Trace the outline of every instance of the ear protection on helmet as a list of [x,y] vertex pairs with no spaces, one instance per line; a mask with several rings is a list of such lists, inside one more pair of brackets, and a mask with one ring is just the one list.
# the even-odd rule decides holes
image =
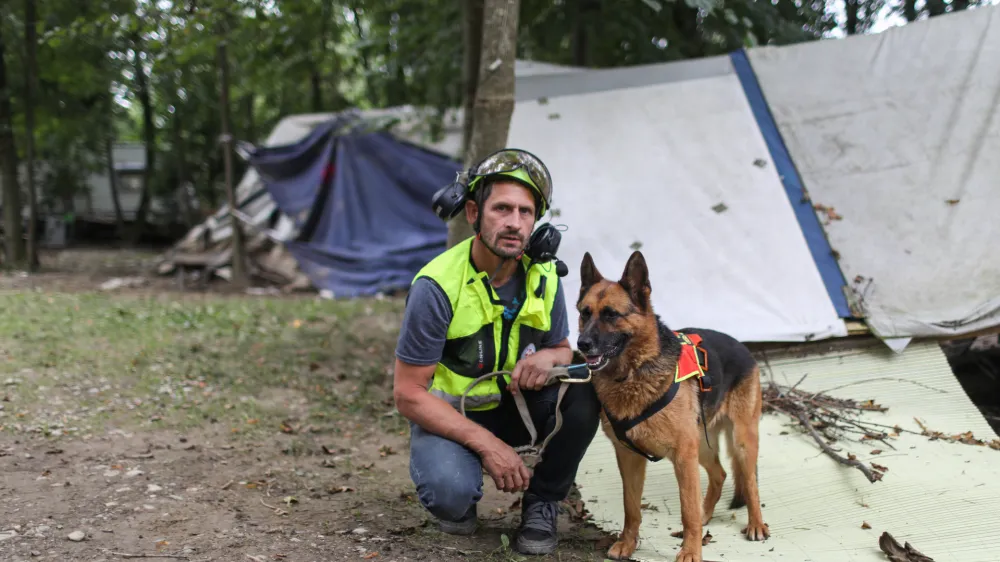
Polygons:
[[445,221],[449,221],[459,214],[463,209],[468,196],[467,187],[465,183],[461,181],[460,175],[450,184],[443,187],[436,192],[432,197],[431,205],[433,210],[438,217]]
[[538,263],[544,263],[555,260],[556,264],[556,272],[559,277],[565,277],[568,273],[568,268],[565,263],[558,259],[556,256],[561,240],[561,233],[555,226],[550,223],[544,223],[537,228],[532,234],[524,253],[529,258],[533,264]]

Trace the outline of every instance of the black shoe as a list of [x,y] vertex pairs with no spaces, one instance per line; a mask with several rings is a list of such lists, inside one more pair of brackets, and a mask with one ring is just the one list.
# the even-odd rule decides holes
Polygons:
[[558,545],[557,528],[558,505],[556,502],[546,501],[526,491],[522,499],[522,505],[521,524],[515,544],[515,550],[522,554],[548,554],[554,551]]
[[440,519],[438,521],[440,530],[445,533],[455,535],[461,535],[466,536],[471,535],[476,531],[478,522],[478,515],[477,506],[475,503],[459,521],[448,521]]

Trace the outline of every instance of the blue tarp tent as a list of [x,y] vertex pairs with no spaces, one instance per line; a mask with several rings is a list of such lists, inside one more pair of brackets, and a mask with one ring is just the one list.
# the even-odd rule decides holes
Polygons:
[[317,289],[331,291],[335,297],[357,297],[406,288],[421,267],[446,248],[447,225],[432,212],[430,202],[433,192],[454,179],[461,166],[456,160],[403,141],[354,117],[339,116],[320,125],[304,138],[294,144],[255,148],[249,159],[280,210],[295,222],[299,234],[285,245]]

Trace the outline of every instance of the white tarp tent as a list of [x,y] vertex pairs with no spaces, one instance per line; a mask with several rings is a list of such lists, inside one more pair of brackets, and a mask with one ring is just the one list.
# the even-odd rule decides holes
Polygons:
[[749,56],[769,105],[813,203],[831,207],[839,218],[824,225],[833,248],[839,253],[841,269],[854,292],[853,299],[874,333],[884,338],[957,335],[1000,325],[1000,250],[996,249],[1000,208],[1000,7],[982,7],[912,23],[877,34],[787,46],[749,49]]
[[[579,266],[584,253],[590,251],[603,275],[617,279],[634,246],[644,252],[650,271],[654,309],[674,328],[693,325],[725,331],[744,341],[799,341],[846,335],[846,327],[832,304],[738,78],[728,57],[519,80],[508,145],[532,151],[546,163],[554,179],[554,224],[567,224],[559,254],[571,271],[562,281],[571,307],[579,292]],[[572,323],[570,340],[575,346],[576,326]]]

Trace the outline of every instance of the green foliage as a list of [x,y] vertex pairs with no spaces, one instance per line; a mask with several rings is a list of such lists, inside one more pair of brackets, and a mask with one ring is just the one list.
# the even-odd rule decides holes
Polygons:
[[[38,3],[38,98],[36,102],[38,155],[54,168],[43,176],[42,190],[59,198],[81,188],[87,175],[106,166],[105,139],[141,141],[147,138],[142,109],[144,77],[153,116],[152,144],[155,156],[152,193],[169,194],[182,182],[192,182],[209,212],[221,201],[222,151],[218,141],[220,130],[219,83],[216,47],[226,39],[231,77],[230,116],[236,138],[259,143],[282,117],[297,113],[405,105],[424,106],[441,112],[462,103],[463,21],[461,5],[453,0],[349,0],[341,4],[320,0],[51,0]],[[746,46],[777,45],[813,40],[830,33],[837,25],[824,0],[521,0],[518,54],[520,58],[597,68],[652,63],[721,54]],[[7,56],[18,137],[23,137],[23,1],[3,7],[3,37],[10,43]],[[859,5],[858,31],[868,31],[886,0],[864,0]],[[236,178],[244,172],[242,160],[236,158]],[[950,10],[969,4],[952,2]]]

